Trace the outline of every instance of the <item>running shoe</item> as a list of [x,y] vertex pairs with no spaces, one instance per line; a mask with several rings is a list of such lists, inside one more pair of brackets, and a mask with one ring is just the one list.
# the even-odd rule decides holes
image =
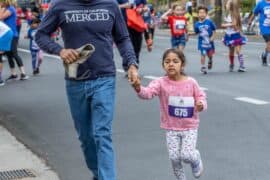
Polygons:
[[4,81],[0,79],[0,86],[4,86],[5,85]]
[[17,74],[15,75],[14,76],[13,74],[9,76],[6,80],[6,82],[10,81],[17,80],[18,76]]
[[30,77],[25,74],[21,74],[20,80],[26,80]]
[[230,72],[233,72],[234,68],[234,64],[230,64],[229,69]]
[[207,74],[207,72],[206,67],[201,67],[201,71],[203,74]]
[[213,65],[213,61],[211,60],[209,60],[208,63],[208,69],[211,70]]
[[240,66],[238,70],[238,72],[246,72],[246,68],[244,66]]
[[191,163],[192,172],[195,178],[198,178],[202,175],[203,171],[203,164],[201,158],[199,160],[192,164]]
[[267,62],[267,58],[265,54],[265,52],[264,52],[261,54],[262,66],[268,66]]

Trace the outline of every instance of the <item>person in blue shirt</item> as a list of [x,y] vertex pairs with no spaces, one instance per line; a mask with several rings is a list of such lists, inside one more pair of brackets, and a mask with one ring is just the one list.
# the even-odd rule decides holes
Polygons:
[[195,33],[199,35],[198,38],[198,48],[201,53],[201,72],[205,74],[207,74],[207,70],[205,64],[205,60],[207,55],[209,59],[208,64],[208,68],[209,70],[212,69],[213,61],[213,55],[215,52],[214,42],[216,26],[215,25],[210,19],[206,18],[208,13],[208,11],[207,7],[203,6],[199,6],[198,9],[198,15],[199,21],[195,23],[194,27]]
[[[77,60],[81,59],[81,54],[77,51],[84,45],[92,45],[92,52],[91,56],[87,57],[83,63],[78,65],[75,76],[65,73],[66,85],[66,92],[71,113],[85,159],[87,166],[92,173],[95,180],[116,180],[115,163],[114,152],[112,140],[112,124],[114,115],[115,97],[116,69],[114,61],[113,48],[113,42],[116,44],[123,59],[123,65],[128,74],[128,78],[131,84],[137,81],[138,77],[136,58],[123,17],[116,1],[112,0],[54,0],[42,21],[36,33],[35,38],[36,42],[41,49],[48,53],[60,56],[66,68],[72,66]],[[50,36],[57,28],[61,29],[64,47],[52,40]]]
[[259,18],[259,25],[261,34],[266,44],[265,51],[262,55],[261,57],[262,59],[262,65],[264,66],[268,66],[268,62],[270,62],[270,0],[262,0],[260,1],[259,1],[253,10],[253,13],[250,18],[248,23],[250,26],[253,20],[254,20],[255,16],[260,15]]
[[39,47],[36,43],[34,38],[37,31],[37,29],[41,21],[41,20],[37,18],[33,18],[35,19],[31,20],[30,28],[29,28],[26,38],[30,39],[29,47],[31,54],[32,59],[32,63],[33,75],[36,75],[40,73],[40,66],[42,61],[42,57],[40,48]]
[[26,74],[25,71],[22,59],[21,58],[18,54],[17,50],[18,42],[18,38],[19,40],[16,24],[16,10],[14,6],[12,4],[10,0],[5,0],[1,2],[1,8],[4,8],[4,11],[1,11],[0,16],[0,20],[3,20],[5,24],[9,26],[13,33],[13,37],[11,45],[11,50],[5,53],[7,56],[11,72],[11,74],[7,80],[5,81],[14,80],[18,78],[17,72],[16,74],[14,59],[15,59],[21,73],[20,80],[25,80],[29,78]]

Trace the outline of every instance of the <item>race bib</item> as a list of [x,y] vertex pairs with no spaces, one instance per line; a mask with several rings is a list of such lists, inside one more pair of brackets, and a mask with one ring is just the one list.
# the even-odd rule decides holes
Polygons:
[[269,28],[270,24],[270,8],[266,7],[265,9],[264,7],[264,14],[266,18],[265,19],[263,23],[264,26],[268,26]]
[[192,118],[194,113],[194,98],[192,97],[184,97],[174,96],[170,96],[169,99],[168,107],[169,115],[174,117],[181,118]]
[[175,30],[180,30],[184,29],[186,24],[184,20],[175,20]]

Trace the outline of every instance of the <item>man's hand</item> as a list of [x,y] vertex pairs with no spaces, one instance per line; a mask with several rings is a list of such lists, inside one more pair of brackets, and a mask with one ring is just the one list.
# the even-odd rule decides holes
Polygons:
[[60,51],[60,55],[61,59],[65,62],[63,63],[70,64],[74,62],[79,58],[79,54],[76,50],[72,49],[63,49]]
[[137,83],[138,78],[139,79],[137,67],[134,65],[130,65],[127,72],[128,74],[128,80],[131,84],[132,86],[136,81]]

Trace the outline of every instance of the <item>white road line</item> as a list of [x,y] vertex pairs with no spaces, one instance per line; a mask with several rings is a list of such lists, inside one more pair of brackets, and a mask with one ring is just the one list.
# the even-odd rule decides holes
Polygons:
[[[45,53],[42,55],[44,56],[52,58],[60,59],[60,57],[55,55],[52,55]],[[25,49],[19,48],[18,49],[19,51],[27,53],[30,53],[30,51]]]
[[245,102],[258,105],[262,105],[269,104],[269,102],[256,99],[247,97],[235,97],[237,98],[233,98],[236,100]]
[[208,91],[208,88],[203,87],[199,87],[204,91]]
[[160,77],[152,76],[144,76],[144,78],[149,79],[150,79],[154,80],[159,78]]
[[125,71],[121,69],[117,69],[116,71],[120,73],[124,73]]

